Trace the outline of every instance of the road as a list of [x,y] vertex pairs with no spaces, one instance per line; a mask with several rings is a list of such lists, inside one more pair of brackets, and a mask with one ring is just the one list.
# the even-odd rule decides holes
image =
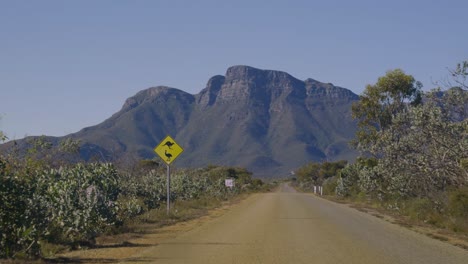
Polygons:
[[425,236],[365,213],[360,212],[345,205],[334,203],[310,194],[298,193],[288,185],[283,185],[278,192],[254,195],[222,216],[211,220],[189,231],[167,241],[163,241],[157,246],[149,248],[132,258],[136,262],[171,263],[237,263],[241,264],[252,263],[386,263],[416,263],[433,264],[468,263],[468,251]]

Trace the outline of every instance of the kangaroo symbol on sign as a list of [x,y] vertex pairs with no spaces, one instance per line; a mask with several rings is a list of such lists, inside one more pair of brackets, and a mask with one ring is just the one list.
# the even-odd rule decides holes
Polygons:
[[163,146],[167,146],[169,149],[173,149],[171,148],[174,144],[175,143],[168,141],[166,141],[164,145],[163,143]]

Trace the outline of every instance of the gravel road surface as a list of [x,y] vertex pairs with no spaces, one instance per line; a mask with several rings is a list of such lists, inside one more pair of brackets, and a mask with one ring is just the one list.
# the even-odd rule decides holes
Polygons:
[[309,194],[298,193],[285,183],[277,192],[255,195],[244,201],[222,216],[208,221],[195,228],[176,237],[161,242],[156,246],[148,248],[132,257],[130,262],[153,263],[237,263],[241,264],[254,263],[360,263],[386,263],[390,264],[407,263],[435,264],[468,263],[468,251],[414,232],[344,205],[331,202]]

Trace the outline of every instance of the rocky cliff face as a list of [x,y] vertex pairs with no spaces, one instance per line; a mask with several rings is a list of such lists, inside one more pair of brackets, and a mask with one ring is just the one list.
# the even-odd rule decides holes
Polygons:
[[196,167],[211,164],[243,166],[262,176],[282,176],[310,161],[353,159],[356,154],[348,148],[347,143],[353,136],[357,125],[351,120],[351,104],[358,99],[357,95],[346,89],[327,84],[311,79],[301,81],[284,72],[258,69],[247,66],[234,66],[229,68],[224,76],[218,75],[209,79],[206,87],[198,94],[194,95],[172,88],[162,86],[146,89],[127,99],[121,110],[97,126],[86,128],[77,133],[67,136],[81,139],[85,144],[82,151],[83,157],[104,156],[108,159],[115,159],[121,157],[151,158],[156,157],[152,149],[169,133],[185,150],[174,164],[179,167]]
[[196,96],[196,104],[187,125],[177,133],[177,138],[188,150],[179,158],[182,165],[196,167],[212,163],[247,167],[258,174],[269,175],[283,175],[310,161],[346,159],[353,159],[355,154],[348,146],[348,141],[354,136],[356,125],[352,120],[350,111],[352,102],[358,100],[358,96],[346,89],[312,80],[301,81],[284,72],[258,69],[246,66],[235,66],[228,69],[225,76],[215,76],[208,81],[207,87]]

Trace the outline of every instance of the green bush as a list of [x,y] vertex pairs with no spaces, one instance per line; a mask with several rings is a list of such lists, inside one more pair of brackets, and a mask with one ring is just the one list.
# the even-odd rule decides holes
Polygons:
[[46,234],[49,221],[44,202],[40,193],[42,191],[37,188],[39,179],[35,177],[25,177],[22,173],[12,173],[12,168],[8,161],[0,159],[0,228],[1,232],[0,237],[0,257],[13,257],[19,254],[39,255],[39,247],[37,243],[40,236]]
[[0,226],[2,231],[0,244],[3,249],[0,253],[2,257],[12,257],[18,254],[35,255],[40,255],[39,240],[44,240],[65,243],[92,243],[95,237],[111,225],[117,224],[117,213],[118,207],[116,202],[120,191],[117,173],[111,164],[91,164],[87,165],[79,164],[69,168],[34,170],[27,168],[7,169],[7,166],[2,166],[0,173],[1,180],[0,189],[0,201],[2,205],[0,212]]
[[338,177],[333,177],[325,180],[323,184],[323,193],[326,195],[335,195],[336,188],[338,184]]
[[298,181],[303,183],[307,182],[311,182],[313,187],[313,185],[323,185],[325,180],[332,177],[336,176],[342,168],[346,167],[347,161],[341,160],[343,161],[331,162],[326,161],[322,163],[318,163],[312,162],[303,166],[296,171],[297,179]]
[[338,196],[343,197],[354,196],[360,192],[358,184],[359,180],[359,176],[361,168],[361,166],[357,164],[349,164],[341,170],[338,176],[337,181],[337,185],[335,191]]
[[48,205],[48,213],[50,217],[52,227],[50,231],[49,240],[54,241],[58,240],[65,243],[90,242],[94,242],[94,238],[105,230],[109,226],[114,225],[118,223],[117,214],[118,208],[117,201],[120,191],[119,181],[117,173],[112,164],[90,164],[88,165],[78,164],[71,168],[61,168],[58,170],[53,170],[45,171],[41,176],[43,177],[46,190],[45,194]]
[[165,201],[167,196],[166,189],[166,178],[164,174],[155,170],[151,170],[140,175],[128,174],[121,176],[122,180],[122,189],[123,195],[137,197],[141,197],[147,209],[151,209],[158,208],[161,203],[161,201]]
[[448,209],[450,213],[451,216],[456,217],[464,218],[468,220],[468,186],[465,186],[449,193],[449,198]]
[[[35,256],[54,251],[52,244],[59,243],[74,246],[85,244],[93,244],[97,236],[108,231],[115,231],[115,228],[134,217],[159,207],[166,201],[166,175],[163,171],[155,169],[140,170],[134,173],[119,174],[113,164],[105,163],[78,164],[51,169],[44,161],[33,159],[25,163],[20,160],[0,158],[0,241],[0,258],[20,256]],[[200,199],[210,199],[223,200],[241,192],[259,189],[264,183],[260,180],[251,178],[251,173],[244,169],[224,167],[211,167],[203,169],[178,171],[173,172],[171,178],[171,201],[194,201]],[[224,181],[227,177],[236,179],[236,186],[232,189],[226,188]],[[45,246],[41,252],[40,242]]]
[[421,221],[427,221],[431,213],[434,211],[432,202],[430,199],[426,198],[415,198],[405,202],[405,204],[404,213],[410,217],[411,219]]

